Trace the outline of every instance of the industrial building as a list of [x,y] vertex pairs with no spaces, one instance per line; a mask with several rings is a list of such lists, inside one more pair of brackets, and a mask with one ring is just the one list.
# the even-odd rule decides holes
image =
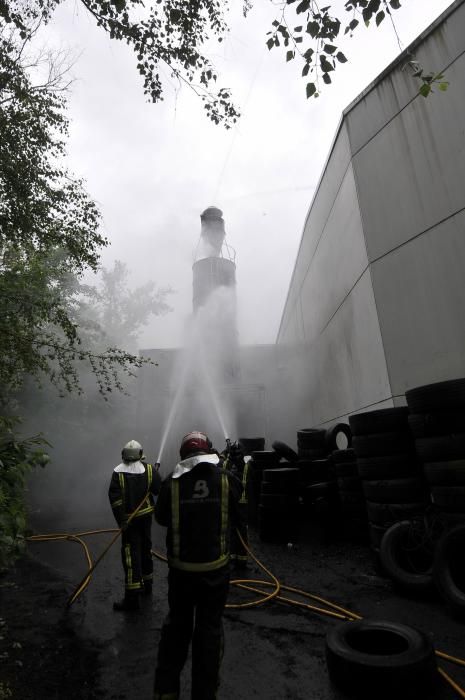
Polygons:
[[[231,407],[230,425],[240,434],[258,434],[295,443],[295,430],[304,427],[326,427],[356,412],[405,404],[405,390],[422,384],[465,376],[465,295],[462,277],[465,259],[465,141],[463,119],[465,108],[465,4],[457,0],[345,109],[304,224],[303,232],[275,346],[236,347],[236,364],[229,377],[219,383],[219,391]],[[145,440],[155,451],[166,407],[173,398],[173,369],[179,350],[142,350],[160,364],[158,373],[142,373],[139,414]],[[205,294],[206,278],[221,286],[221,274],[234,289],[234,261],[221,253],[217,244],[194,264],[194,311]],[[413,75],[416,66],[444,74],[451,87],[444,94],[433,84],[434,93],[425,99],[418,91],[422,81]],[[160,413],[150,410],[150,426],[143,418],[155,393]],[[210,426],[217,440],[219,431]]]

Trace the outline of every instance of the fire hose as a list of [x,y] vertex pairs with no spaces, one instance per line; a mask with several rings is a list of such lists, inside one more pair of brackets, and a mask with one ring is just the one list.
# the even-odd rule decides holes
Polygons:
[[[258,579],[234,579],[229,582],[240,589],[258,593],[261,597],[242,603],[230,603],[226,604],[226,609],[238,609],[255,607],[266,603],[274,599],[286,605],[290,605],[335,619],[349,621],[364,619],[360,615],[314,594],[281,583],[278,578],[254,555],[238,531],[239,539],[250,557],[271,579],[271,581]],[[29,536],[27,540],[32,542],[62,540],[74,541],[79,543],[84,549],[88,570],[68,599],[67,604],[68,609],[88,586],[93,572],[120,535],[123,530],[113,528],[80,532],[75,534],[65,533],[59,533]],[[89,551],[83,537],[104,533],[115,533],[112,539],[93,563]],[[458,695],[465,700],[465,690],[448,675],[442,668],[438,666],[438,671],[441,676]],[[465,660],[435,649],[436,656],[441,659],[460,666],[465,667]],[[320,603],[327,607],[321,607],[281,595],[282,591],[296,594],[305,599]],[[145,500],[145,496],[136,509],[127,520],[128,525],[136,515]],[[166,562],[167,557],[151,549],[153,557]],[[267,592],[266,588],[272,588],[271,592]]]

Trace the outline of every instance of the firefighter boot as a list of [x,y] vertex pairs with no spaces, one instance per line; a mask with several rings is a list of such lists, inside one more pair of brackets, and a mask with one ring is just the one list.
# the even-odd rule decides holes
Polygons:
[[145,596],[149,596],[152,595],[152,591],[153,587],[152,581],[144,581],[143,590],[143,592]]
[[136,611],[140,610],[140,601],[139,592],[130,592],[130,593],[126,591],[124,597],[121,601],[117,601],[113,603],[113,610],[118,611]]

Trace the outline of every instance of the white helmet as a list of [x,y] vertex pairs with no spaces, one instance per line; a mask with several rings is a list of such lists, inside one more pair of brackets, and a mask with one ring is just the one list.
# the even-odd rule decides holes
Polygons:
[[143,454],[143,450],[141,444],[135,440],[131,440],[122,448],[122,460],[125,462],[133,462],[137,461],[142,458]]

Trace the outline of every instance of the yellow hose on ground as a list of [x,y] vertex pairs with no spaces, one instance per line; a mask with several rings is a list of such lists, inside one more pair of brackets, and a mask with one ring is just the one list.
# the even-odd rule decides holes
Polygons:
[[460,697],[465,699],[465,692],[462,687],[457,684],[441,667],[437,667],[439,668],[437,669],[440,674],[453,689],[457,692]]
[[[281,583],[254,554],[238,532],[240,540],[247,552],[259,567],[269,575],[272,581],[252,579],[237,579],[231,580],[231,584],[239,588],[261,594],[261,598],[243,603],[227,604],[225,608],[234,609],[256,607],[274,599],[285,604],[292,605],[337,619],[351,621],[364,619],[363,617],[334,603],[323,598],[294,587],[287,586]],[[67,533],[60,533],[40,535],[33,535],[25,538],[29,541],[41,541],[64,540],[76,541],[82,545],[84,549],[89,569],[68,600],[67,604],[68,608],[85,589],[89,583],[94,570],[121,533],[121,529],[114,528],[80,532],[74,535]],[[92,565],[89,549],[81,537],[97,534],[109,533],[116,532],[115,536]],[[281,590],[289,591],[322,603],[333,609],[328,610],[279,595]],[[447,683],[465,700],[465,690],[450,677],[439,665],[437,670]],[[460,666],[465,666],[465,660],[435,649],[435,654],[442,659]],[[274,590],[268,595],[265,591],[249,585],[251,583],[266,586],[274,586]],[[167,557],[154,550],[151,550],[153,556],[162,561],[167,561]],[[128,520],[128,524],[135,516],[145,500],[145,496],[143,500]]]

